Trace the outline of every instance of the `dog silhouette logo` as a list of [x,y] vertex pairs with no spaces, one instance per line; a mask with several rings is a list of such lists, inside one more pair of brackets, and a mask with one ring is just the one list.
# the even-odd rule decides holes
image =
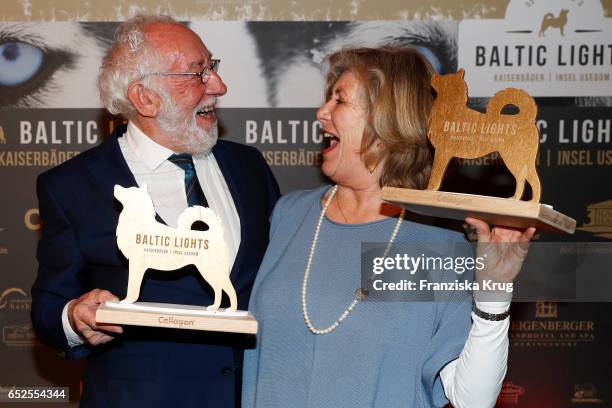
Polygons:
[[541,23],[541,27],[538,36],[542,37],[545,36],[545,32],[549,27],[556,28],[560,29],[561,36],[565,37],[564,33],[564,29],[567,23],[567,17],[569,10],[565,9],[562,9],[556,18],[553,13],[546,13],[543,18]]

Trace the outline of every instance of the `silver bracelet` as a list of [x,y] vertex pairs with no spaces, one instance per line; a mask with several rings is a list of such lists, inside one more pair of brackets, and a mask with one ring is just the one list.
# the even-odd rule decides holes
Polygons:
[[502,313],[496,314],[486,312],[481,310],[477,308],[475,301],[473,301],[473,305],[472,310],[476,316],[477,316],[483,319],[491,321],[501,321],[509,317],[510,315],[510,309]]

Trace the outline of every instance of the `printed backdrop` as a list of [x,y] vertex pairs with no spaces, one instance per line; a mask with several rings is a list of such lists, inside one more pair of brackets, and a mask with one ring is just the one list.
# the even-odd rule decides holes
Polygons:
[[[218,105],[223,138],[257,147],[271,166],[284,192],[326,183],[319,172],[322,138],[314,114],[323,97],[324,55],[341,47],[394,45],[418,47],[440,73],[450,73],[464,66],[473,109],[484,110],[489,97],[504,87],[522,87],[537,99],[541,146],[538,169],[543,186],[542,201],[577,219],[578,231],[572,236],[539,234],[538,240],[608,241],[612,239],[612,78],[612,19],[606,18],[602,4],[598,0],[510,1],[504,18],[462,19],[437,18],[394,21],[293,21],[289,22],[191,21],[189,26],[202,37],[216,58],[221,58],[220,74],[230,89]],[[72,403],[78,399],[83,362],[69,362],[36,340],[29,318],[31,286],[36,274],[36,245],[40,223],[34,186],[38,174],[101,142],[122,119],[108,115],[101,107],[94,84],[99,65],[117,24],[112,22],[0,22],[0,176],[3,184],[0,205],[0,362],[0,395],[11,387],[43,385],[70,387]],[[612,330],[611,305],[606,303],[558,303],[545,300],[513,305],[509,370],[497,405],[501,407],[567,407],[612,405]],[[496,154],[479,160],[456,160],[451,166],[442,189],[511,197],[515,183]]]

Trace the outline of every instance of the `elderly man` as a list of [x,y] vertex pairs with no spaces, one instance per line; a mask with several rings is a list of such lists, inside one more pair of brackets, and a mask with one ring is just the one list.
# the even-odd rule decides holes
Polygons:
[[[81,405],[88,407],[235,407],[238,403],[242,350],[231,346],[238,344],[237,338],[224,335],[197,335],[193,332],[96,325],[95,313],[99,303],[125,297],[127,284],[127,262],[117,249],[115,233],[120,207],[113,198],[113,185],[132,186],[147,184],[159,220],[175,227],[178,216],[188,205],[208,205],[222,218],[232,263],[231,279],[237,291],[239,308],[246,309],[253,281],[268,242],[268,218],[279,195],[278,186],[268,166],[256,150],[237,144],[217,140],[217,120],[213,109],[218,98],[226,93],[226,87],[217,72],[218,62],[194,32],[168,17],[138,16],[121,25],[103,63],[99,78],[100,95],[108,111],[127,117],[129,124],[118,129],[108,141],[41,175],[38,180],[37,190],[44,224],[38,250],[39,273],[32,289],[32,320],[37,335],[46,343],[65,352],[71,358],[88,357]],[[200,279],[196,271],[187,267],[171,275],[147,271],[140,293],[140,301],[199,305],[212,304],[212,291]]]

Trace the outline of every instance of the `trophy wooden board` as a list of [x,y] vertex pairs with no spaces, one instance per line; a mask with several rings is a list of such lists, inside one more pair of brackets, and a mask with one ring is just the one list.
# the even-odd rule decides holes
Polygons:
[[248,311],[235,311],[207,310],[207,307],[156,303],[138,302],[134,303],[106,302],[99,307],[96,313],[96,322],[121,325],[129,325],[194,330],[253,334],[257,334],[258,323]]
[[500,225],[519,228],[524,228],[532,226],[542,230],[569,233],[575,233],[576,221],[546,205],[535,202],[531,202],[502,198],[449,192],[383,187],[382,192],[382,199],[386,201],[400,206],[416,213],[429,216],[462,220],[468,216],[481,219],[495,225]]

